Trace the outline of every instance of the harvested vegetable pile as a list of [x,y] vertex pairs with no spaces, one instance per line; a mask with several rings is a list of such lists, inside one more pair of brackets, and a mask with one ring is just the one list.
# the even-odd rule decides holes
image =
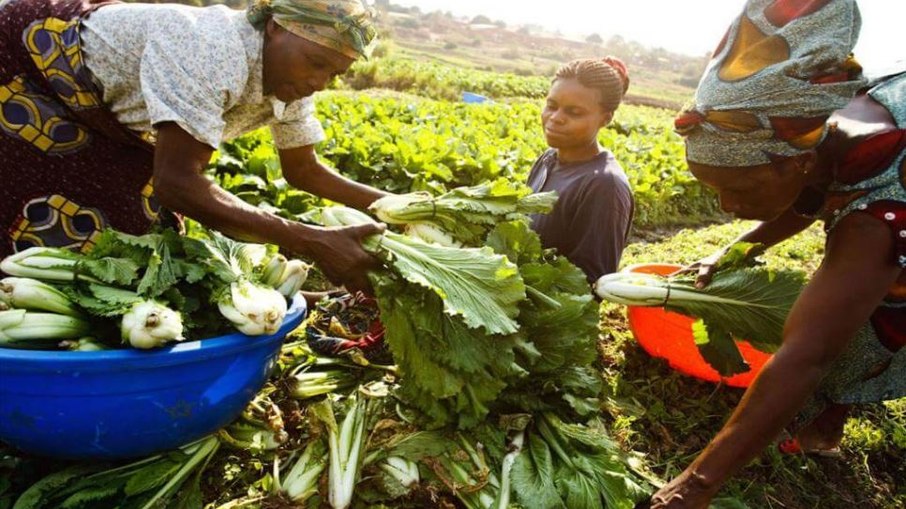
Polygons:
[[103,233],[94,248],[86,255],[58,248],[34,247],[12,255],[0,262],[0,270],[11,276],[0,281],[0,348],[54,348],[58,346],[79,350],[94,350],[120,346],[115,339],[135,348],[150,349],[172,342],[216,336],[232,329],[250,335],[274,334],[283,322],[287,309],[287,299],[296,293],[306,280],[309,266],[298,260],[289,260],[263,245],[240,243],[213,232],[184,238],[171,229],[138,237],[109,230]]
[[[611,441],[599,416],[602,379],[591,365],[596,357],[598,307],[582,272],[563,258],[544,250],[523,213],[550,209],[553,195],[531,195],[501,183],[457,190],[436,198],[425,195],[408,196],[396,204],[380,203],[382,217],[400,214],[457,242],[444,245],[389,231],[364,240],[364,247],[383,260],[383,267],[370,274],[394,366],[374,365],[353,351],[343,359],[320,358],[307,349],[305,338],[295,338],[284,346],[281,367],[243,416],[215,436],[225,455],[246,455],[253,462],[270,464],[269,472],[248,492],[222,504],[221,508],[298,506],[363,507],[383,503],[417,507],[436,506],[501,509],[514,504],[527,508],[630,508],[652,490],[643,470]],[[56,507],[63,494],[70,498],[67,508],[95,507],[98,499],[111,506],[137,494],[169,507],[201,507],[187,503],[182,491],[167,483],[167,493],[155,495],[167,476],[129,470],[117,483],[87,486],[66,480],[42,490],[18,509]],[[325,224],[339,226],[374,221],[364,213],[342,208],[328,208],[315,215]],[[189,473],[206,465],[207,458],[184,468],[177,483],[194,491]],[[450,231],[444,223],[457,225],[459,231]]]

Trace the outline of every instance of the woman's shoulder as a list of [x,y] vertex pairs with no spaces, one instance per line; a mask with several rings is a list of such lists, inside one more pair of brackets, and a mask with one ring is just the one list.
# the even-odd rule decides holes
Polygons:
[[90,33],[99,35],[108,45],[130,54],[143,54],[150,44],[172,55],[173,59],[184,58],[188,53],[194,60],[205,61],[228,58],[241,52],[242,45],[241,22],[245,19],[244,13],[221,5],[205,7],[196,7],[178,4],[146,4],[131,3],[106,5],[91,13],[82,22]]
[[551,149],[549,148],[539,155],[533,164],[529,173],[528,181],[530,186],[537,175],[542,172],[552,171],[557,162],[557,153],[555,149]]
[[169,35],[181,35],[190,34],[195,41],[197,45],[219,47],[232,44],[237,36],[237,21],[243,13],[221,5],[216,5],[205,7],[195,7],[176,4],[157,4],[165,7],[155,13],[153,23],[156,30]]
[[594,159],[594,165],[589,173],[588,178],[592,181],[599,185],[614,185],[629,188],[629,181],[627,176],[621,165],[610,150],[605,150]]
[[901,70],[900,72],[888,75],[873,81],[871,87],[868,91],[868,95],[888,110],[899,128],[906,128],[906,70]]
[[586,195],[599,197],[604,196],[619,196],[631,200],[632,194],[631,188],[628,178],[620,165],[609,151],[604,151],[593,159],[583,164],[571,172],[569,187],[576,193],[582,196]]
[[535,162],[535,166],[544,165],[549,167],[557,163],[557,153],[556,149],[548,148],[543,152],[539,155]]
[[231,20],[242,12],[220,5],[201,7],[171,3],[154,4],[138,3],[115,3],[99,7],[86,18],[87,22],[92,24],[103,23],[113,28],[119,27],[124,30],[130,28],[130,21],[140,21],[147,25],[152,26],[158,31],[165,31],[175,28],[183,29],[194,26],[205,25],[215,25],[226,26]]
[[248,77],[249,67],[248,47],[261,47],[244,40],[248,37],[255,37],[254,33],[248,36],[243,29],[244,13],[219,5],[200,8],[180,5],[171,5],[159,11],[160,16],[155,16],[154,27],[156,34],[151,36],[162,52],[167,53],[171,59],[191,70],[193,75],[205,76],[211,89],[227,89],[237,93],[244,87]]

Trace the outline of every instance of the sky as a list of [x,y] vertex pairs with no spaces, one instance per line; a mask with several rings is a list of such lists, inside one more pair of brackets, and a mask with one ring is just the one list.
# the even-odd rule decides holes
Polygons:
[[[486,15],[493,20],[502,20],[511,25],[535,24],[560,33],[585,36],[596,32],[605,39],[615,34],[651,47],[662,47],[673,52],[699,56],[710,53],[736,15],[741,12],[744,0],[492,0],[391,0],[394,4],[419,7],[424,12],[438,10],[464,16]],[[867,69],[883,67],[906,59],[906,50],[902,40],[906,15],[906,0],[858,0],[863,22],[856,57]]]

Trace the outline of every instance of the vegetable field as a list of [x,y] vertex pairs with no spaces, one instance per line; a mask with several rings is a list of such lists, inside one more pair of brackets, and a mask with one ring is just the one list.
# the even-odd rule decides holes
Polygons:
[[[546,147],[540,127],[540,105],[538,101],[518,101],[472,105],[425,99],[410,95],[384,92],[369,94],[334,91],[321,94],[316,107],[328,138],[319,148],[320,155],[350,178],[395,193],[424,190],[439,192],[458,186],[470,186],[499,178],[523,184],[534,161]],[[694,180],[685,168],[682,143],[672,131],[672,115],[669,111],[639,106],[623,106],[618,111],[615,119],[601,134],[601,143],[613,151],[629,176],[636,199],[635,225],[640,228],[693,224],[721,217],[713,194]],[[215,163],[218,173],[234,175],[223,182],[225,186],[256,202],[267,199],[269,203],[294,213],[304,212],[309,203],[279,180],[279,164],[266,131],[261,131],[225,146]]]
[[[346,81],[352,86],[370,72],[369,84],[410,75],[412,82],[399,87],[428,97],[399,92],[334,90],[317,96],[318,115],[328,136],[318,148],[319,157],[352,179],[397,193],[424,191],[440,198],[428,208],[422,203],[391,203],[372,211],[385,222],[447,221],[450,246],[423,243],[392,230],[364,245],[387,263],[371,276],[394,358],[318,357],[306,346],[304,327],[288,337],[269,382],[238,419],[219,432],[175,451],[127,464],[51,463],[0,448],[0,509],[201,508],[212,509],[316,507],[441,508],[628,508],[685,467],[729,415],[743,391],[686,378],[648,356],[634,343],[621,306],[594,303],[581,272],[556,254],[545,251],[519,215],[551,206],[522,186],[535,158],[546,148],[539,125],[540,101],[547,80],[489,75],[484,81],[454,70],[428,72],[413,63],[411,68],[358,68]],[[726,486],[714,508],[896,508],[906,503],[906,400],[862,407],[847,426],[842,459],[783,456],[771,447]],[[728,221],[718,210],[713,194],[694,180],[685,167],[682,142],[671,130],[672,111],[625,105],[599,139],[627,170],[636,198],[635,231],[622,265],[645,262],[690,263],[727,243],[751,224]],[[248,202],[286,217],[329,225],[357,224],[371,219],[357,212],[338,208],[286,184],[268,132],[258,131],[221,146],[207,171],[210,177]],[[823,234],[815,227],[764,255],[769,270],[814,270],[823,250]],[[449,101],[463,79],[499,101],[473,105]],[[325,290],[324,279],[313,273],[303,289]],[[216,282],[228,288],[239,275]]]

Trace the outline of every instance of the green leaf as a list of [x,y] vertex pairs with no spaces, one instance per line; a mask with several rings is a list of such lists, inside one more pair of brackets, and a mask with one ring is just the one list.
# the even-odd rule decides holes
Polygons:
[[752,243],[739,241],[731,245],[727,251],[718,261],[716,266],[717,270],[735,269],[754,266],[757,263],[755,259],[765,251],[765,245],[758,243]]
[[521,214],[544,214],[549,213],[557,202],[558,196],[556,192],[542,192],[528,195],[520,199],[517,208],[517,212]]
[[402,375],[400,394],[406,401],[431,417],[435,425],[446,424],[454,420],[462,427],[472,426],[484,418],[489,411],[488,405],[495,400],[506,384],[505,380],[518,376],[522,373],[514,362],[515,337],[489,335],[481,329],[473,329],[466,326],[460,317],[453,317],[443,313],[443,303],[437,296],[420,287],[401,283],[396,278],[386,277],[373,278],[388,344]]
[[[208,238],[184,238],[183,245],[187,256],[192,263],[199,265],[209,274],[213,276],[222,283],[232,283],[243,277],[249,277],[266,252],[265,246],[257,244],[249,244],[235,241],[221,234],[211,231]],[[198,278],[197,270],[186,269],[181,271],[191,274],[193,278]]]
[[591,296],[591,291],[583,272],[564,257],[557,257],[556,259],[547,261],[543,263],[520,263],[520,270],[527,285],[530,285],[538,290],[548,294],[556,292]]
[[512,488],[520,504],[526,509],[565,509],[566,506],[560,496],[554,483],[552,458],[547,444],[537,435],[532,434],[528,437],[526,449],[516,458],[511,471]]
[[536,423],[537,430],[551,449],[555,473],[555,482],[568,507],[601,507],[631,509],[635,502],[646,495],[645,482],[634,474],[621,450],[606,434],[603,424],[598,420],[591,420],[588,425],[567,424],[551,413],[544,413]]
[[492,334],[510,334],[516,332],[518,325],[514,319],[518,312],[518,303],[525,299],[525,286],[517,268],[503,256],[495,254],[490,248],[451,248],[420,242],[402,235],[385,232],[379,247],[391,254],[390,263],[396,273],[408,281],[429,289],[443,299],[445,312],[451,315],[461,315],[469,327],[482,327]]
[[564,496],[566,506],[570,509],[604,509],[604,504],[601,496],[599,493],[600,488],[594,484],[593,480],[578,471],[563,467],[557,471],[556,478],[556,483],[559,490]]
[[439,456],[449,451],[452,446],[452,442],[440,432],[436,431],[420,431],[404,435],[394,440],[387,446],[388,450],[388,455],[394,455],[402,457],[412,461],[418,461],[426,457],[434,457]]
[[177,283],[179,275],[179,270],[178,266],[171,256],[169,246],[164,242],[160,242],[155,248],[154,252],[150,258],[144,274],[137,288],[137,292],[142,295],[148,297],[156,297]]
[[489,234],[485,243],[497,253],[504,255],[512,262],[521,266],[531,262],[535,262],[540,260],[542,252],[540,237],[529,228],[527,221],[512,221],[498,224]]
[[143,300],[138,294],[132,291],[98,284],[89,284],[86,289],[63,289],[73,301],[94,315],[104,317],[113,317],[125,314],[132,305]]
[[83,263],[84,268],[92,275],[109,284],[129,285],[136,279],[140,265],[133,260],[122,258],[105,257],[92,260],[86,259]]
[[172,475],[179,469],[180,464],[169,461],[160,461],[141,469],[131,476],[130,476],[123,490],[127,496],[132,496],[146,492],[159,487],[166,483]]
[[550,211],[557,197],[552,192],[526,196],[529,190],[523,186],[516,185],[503,179],[491,182],[487,182],[471,187],[458,187],[437,197],[424,193],[395,196],[376,201],[371,208],[382,220],[393,223],[430,222],[449,233],[459,241],[469,245],[476,245],[493,226],[517,214]]
[[[725,331],[737,338],[747,340],[757,349],[767,352],[774,352],[780,345],[786,317],[804,285],[804,273],[791,271],[773,271],[762,268],[747,268],[719,272],[715,274],[711,283],[703,289],[696,289],[691,279],[677,279],[671,285],[671,295],[667,309],[701,318],[709,329]],[[705,295],[707,299],[695,299],[696,295]]]
[[170,504],[168,509],[199,509],[205,506],[199,480],[191,481],[178,492],[175,499]]
[[140,509],[149,509],[161,506],[165,506],[186,482],[189,478],[205,468],[219,447],[220,443],[212,434],[202,439],[182,447],[173,453],[176,459],[179,468],[166,481]]
[[550,297],[560,304],[559,308],[540,307],[527,309],[522,315],[523,334],[542,355],[535,363],[525,367],[535,374],[552,372],[568,365],[586,365],[594,361],[597,355],[595,343],[598,333],[597,327],[598,321],[597,306],[590,294],[581,295],[558,293]]
[[48,475],[33,484],[16,500],[13,509],[43,509],[57,491],[62,490],[73,482],[80,480],[84,476],[103,469],[102,467],[85,464],[80,464]]
[[120,485],[114,485],[100,484],[102,485],[91,486],[81,489],[64,500],[58,505],[59,509],[93,509],[98,506],[100,501],[117,496],[120,492]]
[[692,329],[694,341],[703,358],[716,370],[723,376],[727,377],[746,372],[750,370],[750,366],[744,360],[733,338],[728,332],[715,328],[710,328],[700,319],[693,322]]

